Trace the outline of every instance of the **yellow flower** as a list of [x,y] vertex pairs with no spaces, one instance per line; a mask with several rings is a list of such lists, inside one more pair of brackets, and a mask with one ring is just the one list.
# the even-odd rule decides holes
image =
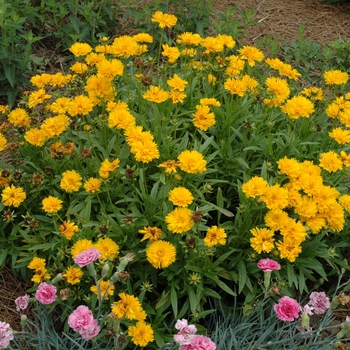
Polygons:
[[205,238],[204,239],[204,244],[209,247],[219,244],[224,245],[226,244],[226,241],[227,235],[224,229],[222,228],[218,228],[217,226],[213,226],[207,230],[207,233]]
[[74,64],[70,66],[70,70],[74,72],[75,73],[79,74],[83,74],[83,73],[87,72],[88,68],[87,64],[80,62],[75,62]]
[[25,127],[30,126],[30,118],[26,111],[24,109],[20,108],[15,108],[17,109],[13,109],[8,115],[8,118],[9,122],[13,124],[15,126],[20,126]]
[[64,190],[69,193],[78,191],[82,184],[81,179],[82,181],[82,178],[80,174],[74,170],[68,170],[63,173],[62,174],[62,178],[60,183],[60,187]]
[[59,97],[61,98],[57,98],[54,102],[49,105],[46,106],[47,109],[55,113],[63,114],[67,112],[70,103],[70,99],[67,97]]
[[147,140],[142,141],[134,142],[131,147],[131,153],[133,153],[137,161],[145,163],[148,163],[155,159],[158,159],[160,154],[158,148],[157,144],[153,141]]
[[301,72],[300,74],[295,68],[294,70],[290,64],[288,64],[284,63],[279,69],[279,74],[283,76],[286,76],[291,79],[296,80],[301,76]]
[[52,96],[48,94],[47,94],[45,90],[43,89],[39,89],[39,90],[32,92],[29,96],[28,103],[28,107],[31,108],[32,108],[50,98]]
[[191,210],[187,208],[177,207],[165,217],[165,222],[168,224],[167,227],[169,230],[175,233],[181,233],[189,231],[193,226],[194,225],[193,214]]
[[180,56],[180,52],[178,48],[176,47],[171,47],[167,45],[169,44],[163,44],[162,47],[163,48],[162,55],[163,56],[168,58],[168,63],[172,64],[176,62],[176,61]]
[[107,237],[105,238],[99,238],[97,242],[94,246],[101,254],[101,255],[100,259],[104,260],[108,259],[112,259],[116,257],[119,251],[119,248],[118,244],[114,242],[111,238]]
[[188,173],[194,174],[199,173],[206,171],[206,167],[207,163],[202,154],[199,152],[195,150],[191,151],[190,150],[186,150],[182,152],[181,152],[179,156],[178,157],[179,165],[180,169]]
[[262,201],[264,201],[266,205],[269,209],[282,209],[288,206],[288,191],[277,184],[275,185],[267,188],[264,194],[260,197]]
[[268,212],[264,217],[265,225],[271,229],[271,230],[276,231],[283,229],[289,222],[289,218],[288,214],[284,211],[280,209],[273,209],[269,211]]
[[154,333],[150,325],[145,323],[146,322],[137,322],[135,326],[129,326],[128,329],[128,335],[132,337],[131,338],[132,342],[136,345],[143,347],[147,346],[150,341],[151,343],[154,339]]
[[169,96],[168,92],[157,87],[151,85],[147,91],[143,94],[143,98],[150,102],[161,103],[167,100]]
[[65,131],[68,126],[70,122],[69,118],[65,115],[63,114],[59,114],[58,116],[45,119],[45,120],[41,126],[41,130],[46,134],[48,138],[52,138],[61,134]]
[[179,162],[178,162],[174,160],[168,160],[162,163],[157,167],[164,168],[166,173],[168,174],[175,173],[177,170],[178,165],[179,167]]
[[329,136],[335,140],[338,144],[345,144],[350,142],[350,131],[348,130],[344,130],[344,129],[340,127],[336,127],[338,128],[334,128],[330,133],[329,131]]
[[36,269],[36,273],[33,276],[31,280],[32,281],[35,283],[39,284],[45,281],[46,280],[50,279],[50,274],[47,273],[47,269],[45,268],[37,270]]
[[322,214],[317,214],[313,217],[306,218],[300,217],[301,222],[302,221],[305,222],[305,223],[311,230],[313,234],[315,234],[319,233],[322,228],[326,225],[326,220]]
[[113,313],[120,319],[125,318],[130,320],[134,320],[143,321],[147,316],[141,305],[139,299],[132,295],[130,295],[125,293],[121,293],[117,296],[119,296],[121,300],[112,304],[111,308]]
[[250,243],[252,248],[260,254],[263,252],[270,253],[274,247],[274,231],[270,230],[266,228],[254,228],[250,230],[250,231],[254,237],[250,238]]
[[97,64],[98,75],[111,79],[112,79],[117,76],[122,76],[123,74],[124,69],[124,65],[120,60],[116,59],[109,60],[105,59],[103,60],[102,60],[98,63]]
[[90,45],[86,43],[74,43],[69,49],[73,54],[73,55],[77,57],[86,55],[92,51],[92,49]]
[[192,45],[197,46],[201,43],[202,39],[200,35],[197,33],[187,32],[181,33],[183,34],[178,35],[178,39],[185,45]]
[[29,130],[24,134],[24,136],[25,140],[29,143],[35,146],[39,147],[43,146],[48,137],[44,130],[42,130],[37,128],[33,128]]
[[177,17],[173,15],[164,13],[160,11],[158,11],[154,13],[151,19],[152,22],[154,23],[158,23],[160,28],[165,28],[174,26],[177,22]]
[[264,59],[264,55],[263,52],[255,47],[249,46],[243,46],[243,48],[239,49],[238,52],[240,54],[240,58],[247,60],[249,65],[254,67],[256,62],[260,62]]
[[153,38],[150,34],[146,33],[139,33],[135,35],[134,34],[133,39],[137,42],[147,43],[151,43],[153,42]]
[[300,92],[309,98],[314,101],[322,101],[323,99],[323,92],[321,88],[315,87],[308,87],[310,88],[305,88]]
[[339,202],[349,213],[350,211],[350,195],[344,195],[339,198]]
[[94,248],[94,246],[91,240],[84,239],[80,239],[82,240],[78,240],[72,247],[71,250],[71,254],[73,259],[79,254],[86,250],[91,249],[89,248]]
[[108,101],[113,100],[116,93],[112,84],[112,80],[103,76],[99,76],[93,75],[88,78],[84,87],[88,94],[90,100],[92,104],[96,104],[98,105]]
[[320,157],[320,161],[319,165],[324,169],[329,172],[335,172],[342,169],[343,165],[342,161],[339,155],[337,154],[333,151],[328,151],[330,152],[321,153]]
[[118,129],[127,129],[127,128],[135,125],[136,124],[136,120],[134,116],[130,113],[128,109],[115,108],[109,113],[108,120],[108,126],[111,128],[115,127]]
[[231,77],[234,77],[240,74],[240,73],[243,69],[245,65],[245,61],[241,59],[237,56],[235,55],[231,55],[226,58],[227,61],[229,62],[227,67],[225,73]]
[[181,91],[184,91],[186,86],[188,83],[187,81],[182,79],[176,74],[174,74],[174,76],[170,79],[167,80],[167,84],[174,89]]
[[194,198],[192,194],[189,190],[184,187],[179,187],[175,188],[169,192],[169,200],[175,205],[183,207],[186,207],[193,202]]
[[17,187],[12,184],[12,185],[7,187],[3,189],[2,194],[2,201],[5,207],[6,206],[11,206],[18,207],[26,198],[26,194],[22,188],[21,187]]
[[343,208],[339,203],[335,202],[329,209],[329,210],[324,211],[323,214],[327,222],[327,226],[332,230],[336,232],[339,232],[343,230],[345,222],[344,212]]
[[111,46],[110,47],[109,53],[113,54],[113,55],[118,57],[129,58],[129,57],[137,54],[139,49],[139,45],[133,37],[126,35],[115,38]]
[[64,221],[59,227],[59,232],[69,240],[71,240],[74,234],[75,233],[79,231],[79,230],[78,226],[69,220],[68,221]]
[[43,210],[48,213],[55,213],[61,209],[62,207],[62,203],[63,201],[56,197],[50,196],[47,197],[42,200],[42,202]]
[[43,270],[45,268],[46,260],[46,259],[35,257],[31,260],[31,261],[27,267],[30,269],[35,270]]
[[[108,300],[108,296],[112,296],[114,294],[115,286],[113,285],[109,285],[112,283],[108,280],[106,281],[98,281],[98,282],[100,289],[100,295],[101,299]],[[98,287],[99,286],[95,285],[90,288],[90,289],[94,294],[98,295]]]
[[286,156],[282,159],[278,160],[277,165],[278,163],[278,168],[281,172],[281,173],[285,174],[290,178],[292,179],[298,177],[301,172],[302,168],[302,165],[294,158],[287,158]]
[[169,92],[169,98],[172,102],[173,104],[182,103],[183,103],[185,98],[186,98],[186,94],[178,90],[177,90],[174,89]]
[[153,242],[147,247],[146,252],[146,256],[151,265],[157,269],[165,268],[172,264],[176,259],[176,251],[175,246],[168,242],[159,240]]
[[288,221],[287,225],[281,228],[279,233],[283,236],[285,241],[288,238],[293,239],[294,243],[298,245],[305,241],[307,234],[305,226],[299,221],[297,221],[293,218],[289,218]]
[[340,71],[341,70],[329,70],[331,71],[326,71],[323,75],[323,76],[325,80],[326,84],[331,85],[335,85],[346,84],[349,78],[349,77],[348,73]]
[[231,50],[235,45],[236,43],[232,36],[228,35],[219,34],[216,38],[226,47],[230,48]]
[[200,105],[205,106],[213,106],[217,107],[221,106],[220,100],[219,102],[217,99],[213,98],[203,98],[201,99],[200,100]]
[[100,179],[94,178],[88,178],[90,179],[86,181],[83,186],[86,191],[90,193],[94,193],[99,191],[101,186],[102,182]]
[[193,124],[198,128],[203,131],[207,131],[209,128],[215,124],[215,114],[211,112],[210,113],[210,108],[206,105],[197,105],[196,107],[196,111],[193,115]]
[[220,39],[213,37],[210,36],[205,38],[201,40],[201,46],[205,48],[205,53],[208,54],[217,52],[221,52],[224,50],[224,46],[223,42]]
[[7,141],[5,137],[4,138],[3,134],[0,133],[0,152],[4,150],[7,146]]
[[292,238],[284,238],[283,242],[279,241],[276,245],[280,253],[280,258],[285,258],[291,262],[294,262],[301,252],[302,250],[301,246],[295,242]]
[[77,95],[79,96],[75,96],[73,100],[71,101],[69,105],[68,112],[73,117],[79,114],[84,115],[86,115],[93,110],[93,106],[94,106],[91,100],[87,96],[83,95]]
[[270,77],[266,79],[265,83],[267,86],[266,92],[268,93],[269,98],[268,98],[264,100],[264,104],[268,105],[270,107],[278,106],[285,101],[288,97],[290,93],[290,90],[288,84],[284,79],[272,77]]
[[137,231],[145,236],[140,240],[143,241],[149,238],[150,242],[156,241],[160,238],[162,234],[162,230],[161,229],[157,227],[153,227],[147,226],[148,227],[144,227],[143,230],[141,230]]
[[107,179],[109,177],[110,173],[111,172],[112,172],[118,168],[120,161],[118,158],[111,162],[107,159],[106,159],[102,162],[99,170],[99,174],[103,179]]
[[314,106],[312,102],[310,100],[303,96],[295,96],[289,100],[284,104],[286,105],[281,106],[282,111],[286,113],[289,117],[293,119],[297,119],[301,117],[309,118],[310,116],[314,111]]
[[256,196],[260,196],[264,194],[267,190],[268,186],[268,182],[261,177],[255,176],[242,185],[242,190],[248,198],[255,198]]
[[225,89],[229,91],[232,95],[237,95],[243,97],[247,89],[247,87],[244,81],[243,81],[239,79],[229,78],[225,81],[224,85]]
[[75,285],[73,284],[78,284],[83,276],[83,272],[81,268],[77,267],[70,266],[63,275],[64,279],[70,284]]

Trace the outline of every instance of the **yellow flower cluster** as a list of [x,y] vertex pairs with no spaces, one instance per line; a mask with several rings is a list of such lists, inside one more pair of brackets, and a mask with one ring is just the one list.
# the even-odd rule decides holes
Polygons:
[[35,283],[39,284],[45,281],[46,280],[50,279],[50,275],[47,272],[47,270],[45,266],[46,264],[46,259],[35,257],[34,257],[27,267],[35,272],[31,280]]

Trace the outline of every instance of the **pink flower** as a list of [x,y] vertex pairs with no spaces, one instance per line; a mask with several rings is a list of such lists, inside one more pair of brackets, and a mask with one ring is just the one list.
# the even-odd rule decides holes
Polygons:
[[14,337],[13,336],[12,329],[11,329],[9,324],[5,322],[0,322],[0,349],[6,348],[9,344],[11,340],[13,340]]
[[25,310],[28,306],[30,296],[26,294],[23,296],[21,296],[15,299],[16,309],[18,311]]
[[323,314],[330,306],[330,300],[326,295],[324,292],[312,292],[310,296],[310,300],[309,302],[310,304],[314,309],[315,314]]
[[96,248],[91,248],[87,250],[86,250],[79,254],[74,258],[74,262],[80,266],[81,268],[88,265],[93,262],[100,258],[101,254]]
[[68,324],[75,332],[79,332],[83,330],[92,329],[90,328],[95,328],[97,322],[94,318],[92,312],[87,306],[81,305],[79,305],[68,318]]
[[280,270],[281,267],[279,263],[271,259],[267,258],[265,259],[261,259],[257,264],[258,268],[262,269],[264,273],[265,272],[270,272],[274,270]]
[[209,338],[205,336],[199,335],[195,335],[192,340],[190,344],[182,345],[179,350],[215,350],[216,348],[216,344]]
[[100,333],[101,329],[99,325],[97,320],[94,320],[94,326],[90,328],[80,330],[79,332],[83,339],[88,340],[89,340],[95,337]]
[[283,296],[279,301],[278,304],[274,304],[274,310],[276,313],[278,318],[283,321],[292,321],[297,318],[299,317],[299,312],[301,311],[301,307],[297,301],[287,296]]
[[56,292],[57,292],[57,288],[55,286],[48,284],[44,282],[39,285],[35,295],[35,298],[42,304],[50,304],[56,301],[57,297]]
[[174,341],[181,345],[190,344],[197,330],[195,326],[193,325],[188,325],[188,323],[186,319],[181,319],[183,320],[178,320],[175,325],[175,328],[179,330],[179,331],[174,337]]

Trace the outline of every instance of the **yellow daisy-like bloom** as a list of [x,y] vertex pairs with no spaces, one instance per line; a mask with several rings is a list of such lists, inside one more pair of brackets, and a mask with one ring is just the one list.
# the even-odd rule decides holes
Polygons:
[[288,224],[280,230],[281,235],[284,236],[284,241],[288,238],[293,239],[294,243],[298,245],[305,241],[307,234],[305,226],[299,221],[297,221],[293,218],[289,218],[288,220]]
[[33,85],[34,86],[38,88],[42,88],[46,85],[49,85],[51,82],[51,74],[44,73],[40,75],[36,75],[31,78],[30,81]]
[[116,59],[109,60],[105,59],[100,61],[97,65],[98,75],[111,79],[112,79],[117,76],[122,76],[123,74],[124,69],[124,65],[120,60]]
[[265,61],[265,63],[273,69],[278,70],[284,65],[284,62],[277,58],[266,58]]
[[104,260],[109,259],[114,259],[117,255],[119,251],[119,247],[117,243],[114,242],[111,238],[107,237],[105,238],[99,238],[97,242],[94,246],[101,254],[101,255],[100,259]]
[[43,270],[36,270],[36,272],[33,276],[31,280],[33,282],[39,284],[45,281],[45,280],[49,280],[51,276],[47,273],[47,269],[45,268],[41,269]]
[[288,214],[284,211],[280,209],[273,209],[268,212],[264,217],[265,225],[271,229],[271,230],[276,231],[283,229],[289,222],[289,218]]
[[283,242],[280,241],[276,243],[277,249],[279,250],[280,254],[280,258],[285,258],[291,262],[294,262],[299,255],[301,253],[302,249],[300,245],[296,244],[294,240],[290,238],[288,238],[283,240]]
[[301,117],[309,118],[310,116],[314,111],[314,106],[312,102],[310,100],[303,96],[295,96],[289,100],[284,104],[286,105],[281,106],[282,111],[286,113],[291,119],[297,119]]
[[231,77],[234,77],[240,74],[240,73],[243,69],[245,65],[245,61],[241,59],[237,56],[235,55],[231,55],[226,58],[226,61],[227,59],[229,63],[226,69],[225,73]]
[[132,37],[136,42],[140,43],[153,43],[153,38],[150,34],[146,33],[138,33]]
[[157,103],[161,103],[167,100],[169,96],[168,92],[157,87],[151,85],[147,91],[143,94],[143,98],[148,101]]
[[340,159],[341,159],[344,166],[346,167],[350,167],[350,155],[343,151],[341,151],[340,154]]
[[77,225],[69,220],[68,221],[64,221],[59,227],[59,232],[69,240],[71,240],[74,234],[74,233],[79,232],[79,229]]
[[47,109],[52,112],[55,113],[63,114],[67,112],[70,102],[70,98],[66,97],[59,97],[61,98],[57,98],[52,104],[46,106],[46,110]]
[[174,74],[174,76],[170,79],[167,80],[167,84],[174,89],[181,91],[184,91],[186,86],[188,83],[187,81],[182,79],[176,74]]
[[137,161],[145,163],[148,163],[155,159],[158,159],[160,155],[159,152],[157,144],[153,141],[147,140],[142,141],[134,142],[131,146],[131,153],[133,153]]
[[223,42],[218,39],[214,37],[209,37],[211,36],[204,38],[203,38],[201,42],[201,46],[205,48],[205,53],[208,54],[217,52],[221,52],[224,50],[224,46]]
[[344,209],[345,207],[346,211],[350,212],[350,195],[344,195],[340,197],[339,198],[339,202],[343,207]]
[[264,99],[264,104],[268,105],[270,107],[278,106],[285,101],[288,97],[290,93],[290,90],[288,84],[284,79],[272,77],[270,77],[266,79],[265,83],[267,87],[266,92],[269,94],[270,98]]
[[322,228],[326,225],[326,220],[322,214],[317,214],[313,217],[305,218],[304,217],[300,217],[300,220],[304,222],[311,230],[312,233],[315,234],[319,233]]
[[202,154],[199,152],[195,150],[189,151],[191,150],[186,150],[182,152],[181,152],[179,156],[178,157],[179,165],[180,169],[188,173],[194,174],[199,173],[206,171],[206,167],[207,163]]
[[3,134],[0,133],[0,152],[4,150],[5,148],[6,150],[7,145],[7,141],[5,137],[4,138]]
[[216,38],[221,42],[222,42],[225,47],[227,47],[231,49],[235,46],[236,43],[232,36],[228,35],[219,34]]
[[81,74],[86,73],[88,69],[88,65],[82,62],[75,62],[74,64],[70,66],[70,70],[74,72],[74,73]]
[[202,39],[200,35],[197,33],[187,32],[181,33],[183,34],[178,35],[178,39],[185,45],[190,46],[190,45],[197,46],[201,43]]
[[111,308],[113,313],[120,319],[125,318],[130,320],[134,320],[143,321],[147,316],[145,311],[144,311],[138,298],[135,297],[135,296],[124,293],[120,293],[119,296],[121,300],[112,304]]
[[176,61],[180,56],[181,53],[177,47],[171,47],[167,44],[163,44],[162,47],[163,48],[162,55],[163,56],[168,58],[168,63],[172,64],[176,62]]
[[150,342],[154,341],[154,333],[150,325],[144,322],[137,322],[135,326],[129,326],[128,329],[128,335],[130,336],[133,343],[138,346],[143,347],[147,346]]
[[193,214],[191,210],[187,208],[177,207],[165,217],[165,221],[167,224],[167,228],[171,231],[175,233],[183,233],[188,231],[193,227],[195,223],[193,219]]
[[153,242],[147,247],[146,252],[146,256],[151,265],[157,269],[165,268],[172,264],[176,259],[176,251],[175,246],[168,242],[159,240]]
[[270,230],[266,228],[254,228],[249,231],[251,232],[253,236],[250,240],[251,247],[260,254],[263,252],[270,253],[274,247],[274,231]]
[[206,236],[204,239],[204,244],[209,247],[211,247],[218,244],[225,245],[226,243],[227,234],[223,228],[218,228],[217,226],[213,226],[207,230]]
[[240,58],[248,61],[248,64],[251,66],[255,66],[256,62],[260,62],[264,59],[264,55],[262,51],[255,47],[249,46],[243,46],[243,48],[239,49],[238,52],[240,54]]
[[328,227],[332,230],[336,232],[339,232],[343,230],[345,222],[344,212],[343,208],[339,203],[335,202],[329,209],[328,211],[323,212],[323,214],[327,222]]
[[214,85],[215,85],[215,84],[217,80],[217,78],[212,74],[208,74],[207,79],[208,79],[208,83]]
[[83,186],[86,191],[90,193],[94,193],[99,191],[102,183],[103,182],[99,179],[95,178],[88,178],[90,179],[86,181]]
[[30,269],[35,270],[43,270],[45,268],[46,260],[46,259],[35,257],[31,260],[31,261],[27,267]]
[[345,144],[350,142],[350,131],[348,130],[344,130],[344,129],[340,127],[336,127],[338,128],[334,128],[330,133],[329,131],[329,136],[335,140],[338,144]]
[[15,108],[17,109],[13,109],[8,115],[8,121],[14,125],[15,126],[20,126],[25,127],[30,126],[30,121],[31,121],[29,116],[25,110],[21,108]]
[[232,95],[237,95],[243,97],[247,89],[245,82],[239,79],[230,78],[226,80],[224,84],[225,89],[229,91]]
[[248,75],[244,75],[241,79],[244,84],[245,84],[246,88],[246,90],[252,92],[253,94],[256,90],[256,88],[259,84],[257,80],[253,78]]
[[107,159],[105,159],[101,164],[99,171],[99,174],[101,178],[106,179],[109,177],[110,173],[117,169],[119,165],[120,161],[119,159],[116,159],[111,162]]
[[186,95],[185,93],[178,90],[174,90],[174,89],[169,92],[169,98],[172,102],[173,104],[182,103],[183,103],[186,97]]
[[26,198],[26,194],[23,189],[24,188],[18,187],[17,187],[12,184],[12,185],[7,187],[3,189],[1,196],[2,196],[2,202],[5,206],[9,206],[18,207]]
[[[114,285],[110,285],[110,281],[108,280],[106,281],[98,281],[98,282],[100,289],[100,295],[101,299],[106,300],[110,299],[109,298],[110,295],[111,297],[114,293],[115,287]],[[95,285],[90,288],[90,289],[94,294],[98,295],[98,287],[99,286]]]
[[186,207],[193,202],[194,198],[192,194],[187,188],[183,187],[179,187],[175,188],[169,192],[169,200],[175,205],[182,207]]
[[158,23],[160,28],[165,28],[174,26],[177,22],[177,17],[173,15],[164,13],[160,11],[156,11],[151,18],[151,21],[154,23]]
[[128,109],[119,109],[117,108],[112,110],[109,114],[108,119],[108,126],[111,128],[115,127],[115,128],[124,130],[132,126],[135,126],[136,122],[136,118],[130,113]]
[[275,185],[267,188],[264,194],[261,195],[261,200],[265,202],[266,206],[270,209],[282,209],[288,206],[288,191],[277,184]]
[[133,38],[133,37],[126,35],[115,38],[110,48],[109,53],[113,54],[115,56],[119,57],[128,58],[132,56],[137,54],[139,49],[139,44]]
[[52,138],[61,134],[66,130],[70,122],[69,118],[65,115],[63,114],[59,114],[58,116],[45,119],[44,123],[41,126],[41,130],[46,134],[48,138]]
[[301,197],[299,201],[295,206],[295,212],[301,216],[305,218],[313,217],[317,214],[318,210],[316,202],[310,197],[306,196],[301,196]]
[[319,165],[324,169],[329,172],[335,172],[342,169],[343,165],[342,161],[339,155],[333,151],[328,151],[330,152],[321,153],[320,157],[320,161]]
[[96,104],[98,105],[103,103],[109,101],[113,100],[116,93],[113,86],[112,80],[103,76],[92,75],[88,78],[84,87],[88,94],[90,100],[92,104]]
[[205,106],[209,106],[220,107],[221,105],[220,101],[216,100],[218,99],[212,98],[203,98],[201,99],[200,100],[200,105]]
[[322,185],[324,186],[319,186],[317,190],[313,193],[313,197],[316,202],[318,207],[318,212],[323,213],[327,211],[331,211],[332,206],[336,203],[336,199],[340,196],[340,192],[333,187],[327,186]]
[[92,50],[91,46],[89,44],[85,43],[74,43],[69,49],[69,51],[73,53],[73,55],[77,57],[84,56],[91,52]]
[[341,70],[329,70],[331,71],[326,71],[323,75],[323,76],[325,80],[326,84],[331,85],[337,85],[346,84],[349,78],[349,77],[348,73],[340,71]]
[[77,192],[80,188],[82,184],[82,178],[80,174],[74,170],[69,170],[62,173],[62,178],[60,183],[60,187],[64,190],[69,193],[73,192]]
[[268,185],[267,181],[261,177],[255,176],[242,185],[242,190],[248,198],[254,198],[262,195],[267,191]]
[[196,111],[193,115],[193,124],[198,128],[203,131],[207,131],[209,128],[215,124],[215,114],[211,112],[210,113],[210,108],[206,105],[197,105],[196,107]]
[[29,96],[28,103],[28,107],[31,108],[35,107],[35,106],[44,102],[45,100],[50,98],[52,96],[48,94],[47,94],[45,90],[44,89],[40,89],[37,91],[32,92]]
[[141,242],[147,239],[149,239],[151,243],[152,242],[156,241],[160,238],[162,234],[162,230],[161,229],[157,227],[153,227],[147,226],[148,227],[144,227],[143,230],[141,230],[137,231],[145,236],[141,239]]
[[279,160],[278,159],[277,165],[278,163],[278,168],[281,172],[281,173],[285,174],[290,178],[292,179],[297,177],[301,174],[302,166],[296,159],[292,158],[287,158],[285,155],[285,157]]
[[0,105],[0,113],[6,113],[8,111],[9,107],[8,105]]
[[73,117],[79,114],[83,115],[87,115],[88,113],[92,111],[94,106],[91,100],[87,96],[83,95],[78,95],[71,101],[68,109],[68,113]]
[[179,162],[178,162],[174,160],[168,160],[164,162],[163,162],[157,166],[165,169],[165,171],[167,174],[176,173],[177,169],[178,166],[179,168]]
[[90,240],[84,239],[80,239],[82,240],[78,240],[72,247],[71,250],[71,254],[73,259],[79,254],[86,250],[91,249],[89,248],[94,248],[94,245],[92,241]]
[[70,266],[62,276],[64,277],[64,278],[68,283],[73,285],[76,284],[80,283],[82,276],[83,278],[83,273],[82,269],[78,267]]
[[50,213],[55,213],[61,209],[63,201],[56,197],[52,196],[48,196],[42,200],[42,207],[45,212]]
[[310,88],[305,88],[300,92],[309,98],[313,101],[322,101],[323,99],[323,91],[321,88],[315,87],[308,87]]

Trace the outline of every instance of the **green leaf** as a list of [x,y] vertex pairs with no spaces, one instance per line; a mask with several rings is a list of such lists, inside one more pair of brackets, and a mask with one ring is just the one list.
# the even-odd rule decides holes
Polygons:
[[198,302],[197,304],[197,299],[195,294],[191,286],[187,286],[188,296],[189,301],[190,305],[191,313],[196,313]]
[[168,290],[166,294],[162,297],[161,298],[157,303],[155,307],[156,310],[163,306],[164,304],[170,300],[170,290]]
[[171,303],[174,314],[174,318],[176,319],[177,318],[178,310],[178,299],[176,290],[174,285],[171,286],[170,295]]
[[247,275],[246,267],[244,262],[241,260],[240,259],[238,266],[239,278],[238,282],[239,286],[239,293],[241,293],[246,283]]

